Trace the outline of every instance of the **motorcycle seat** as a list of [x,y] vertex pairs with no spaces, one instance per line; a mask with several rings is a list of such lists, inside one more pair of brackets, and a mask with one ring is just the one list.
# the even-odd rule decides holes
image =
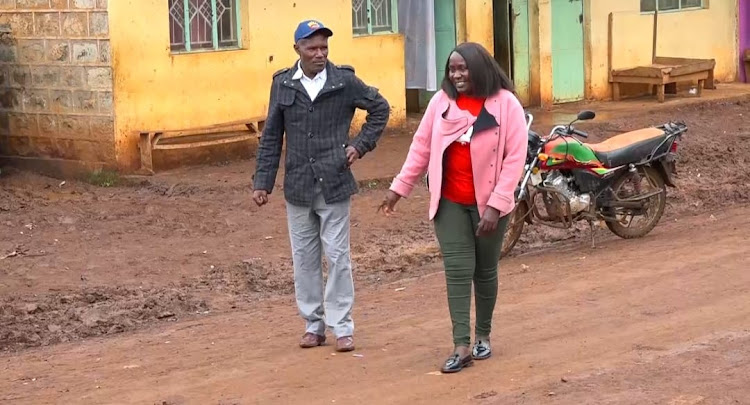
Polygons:
[[[608,139],[600,143],[592,144],[586,144],[594,153],[603,165],[611,168],[638,162],[649,156],[660,144],[665,143],[666,135],[664,131],[660,129],[652,127],[624,133]],[[665,144],[664,148],[670,147]]]

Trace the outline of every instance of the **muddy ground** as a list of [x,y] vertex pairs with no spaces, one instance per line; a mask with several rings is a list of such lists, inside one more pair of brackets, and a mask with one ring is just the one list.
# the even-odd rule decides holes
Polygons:
[[[120,342],[108,343],[89,339],[98,336],[121,336],[134,351],[132,331],[144,330],[136,341],[151,340],[149,331],[212,322],[229,329],[235,316],[247,323],[251,313],[266,309],[264,321],[271,322],[267,310],[276,308],[290,324],[283,329],[289,340],[284,345],[293,345],[297,330],[289,295],[293,290],[284,206],[278,189],[270,205],[261,209],[251,203],[249,181],[255,162],[243,162],[184,169],[145,178],[113,178],[114,186],[93,178],[94,185],[84,181],[55,179],[4,168],[0,181],[0,349],[7,358],[6,370],[26,375],[16,361],[23,356],[47,356],[58,347],[85,353]],[[746,215],[750,196],[750,99],[701,103],[638,112],[605,121],[579,125],[591,134],[591,143],[628,130],[674,120],[684,120],[690,128],[680,146],[678,189],[670,189],[666,214],[654,235],[640,242],[623,243],[604,230],[596,231],[600,248],[590,251],[586,227],[565,232],[534,228],[528,230],[508,261],[515,269],[503,271],[506,278],[554,257],[557,250],[579,251],[568,256],[598,255],[599,265],[644,246],[647,240],[662,244],[671,261],[691,263],[690,240],[684,234],[713,220],[709,241],[720,245],[726,227],[734,226],[733,215]],[[430,222],[426,218],[427,191],[419,188],[413,197],[401,202],[396,219],[375,215],[375,209],[382,198],[386,180],[398,169],[408,146],[408,134],[391,133],[380,152],[355,171],[362,184],[362,192],[353,199],[352,244],[358,289],[379,300],[391,293],[394,282],[435,273],[439,257]],[[612,387],[619,373],[629,373],[618,367],[557,388],[549,398],[572,398],[594,387]],[[436,276],[419,289],[433,301],[434,322],[440,322],[442,337],[447,321]],[[734,353],[749,348],[747,336],[735,339],[730,336],[712,342]],[[523,394],[501,391],[482,399],[507,396],[510,402],[523,402]],[[603,339],[615,325],[598,325],[591,340]],[[603,298],[613,285],[587,286]],[[392,302],[383,309],[395,315],[406,308]],[[673,254],[669,239],[682,238],[682,246]],[[0,399],[25,401],[13,383],[14,394]],[[739,233],[726,237],[735,244],[748,238]],[[579,282],[595,283],[596,279],[587,263],[584,273],[593,277]],[[153,399],[145,395],[121,397],[123,401]],[[722,285],[707,286],[715,293],[722,294]],[[381,322],[387,314],[369,309]],[[563,266],[562,278],[576,276]],[[674,309],[675,303],[663,298],[662,304]],[[664,372],[653,359],[648,365]],[[382,376],[374,378],[387,386],[388,382]],[[209,393],[205,400],[220,398]],[[729,269],[741,264],[729,261]],[[38,352],[39,347],[56,345]],[[263,396],[271,403],[274,396]]]
[[438,366],[451,350],[450,323],[445,303],[445,287],[439,265],[424,266],[429,275],[373,287],[360,282],[355,313],[358,349],[352,354],[335,353],[331,345],[309,350],[296,349],[302,326],[289,295],[257,301],[240,311],[225,311],[154,325],[136,332],[49,346],[0,356],[0,402],[16,404],[99,403],[168,404],[546,404],[671,404],[747,404],[750,397],[748,354],[750,350],[750,274],[746,269],[750,207],[743,206],[666,221],[646,238],[630,241],[607,239],[595,250],[574,245],[539,254],[511,258],[502,262],[500,289],[493,334],[494,357],[456,375],[439,375]]

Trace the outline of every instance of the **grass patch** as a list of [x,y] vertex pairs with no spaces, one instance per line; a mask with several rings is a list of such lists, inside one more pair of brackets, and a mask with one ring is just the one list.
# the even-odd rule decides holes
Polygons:
[[365,190],[387,190],[391,183],[393,177],[388,177],[384,178],[379,178],[363,180],[358,181],[358,185],[360,189]]
[[87,178],[86,181],[91,184],[100,187],[114,187],[122,183],[122,179],[119,174],[115,171],[107,170],[97,170],[90,173]]

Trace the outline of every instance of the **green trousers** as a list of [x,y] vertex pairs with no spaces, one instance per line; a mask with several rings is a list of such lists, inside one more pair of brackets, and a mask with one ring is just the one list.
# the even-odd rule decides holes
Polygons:
[[509,219],[508,215],[501,218],[494,233],[481,237],[475,236],[480,218],[476,205],[466,206],[442,199],[434,220],[435,231],[443,257],[447,287],[448,304],[453,327],[453,344],[467,346],[471,343],[470,330],[470,315],[472,283],[474,288],[476,316],[475,335],[490,337],[492,318],[498,292],[498,266],[505,229]]

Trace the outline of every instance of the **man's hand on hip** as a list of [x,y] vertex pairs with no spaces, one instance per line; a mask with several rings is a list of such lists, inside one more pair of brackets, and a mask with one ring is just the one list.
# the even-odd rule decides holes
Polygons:
[[345,149],[348,161],[348,165],[351,166],[356,160],[360,158],[360,155],[358,151],[352,146],[347,146],[346,149]]
[[253,199],[255,202],[259,207],[264,205],[268,203],[268,192],[265,190],[254,190],[253,195]]

